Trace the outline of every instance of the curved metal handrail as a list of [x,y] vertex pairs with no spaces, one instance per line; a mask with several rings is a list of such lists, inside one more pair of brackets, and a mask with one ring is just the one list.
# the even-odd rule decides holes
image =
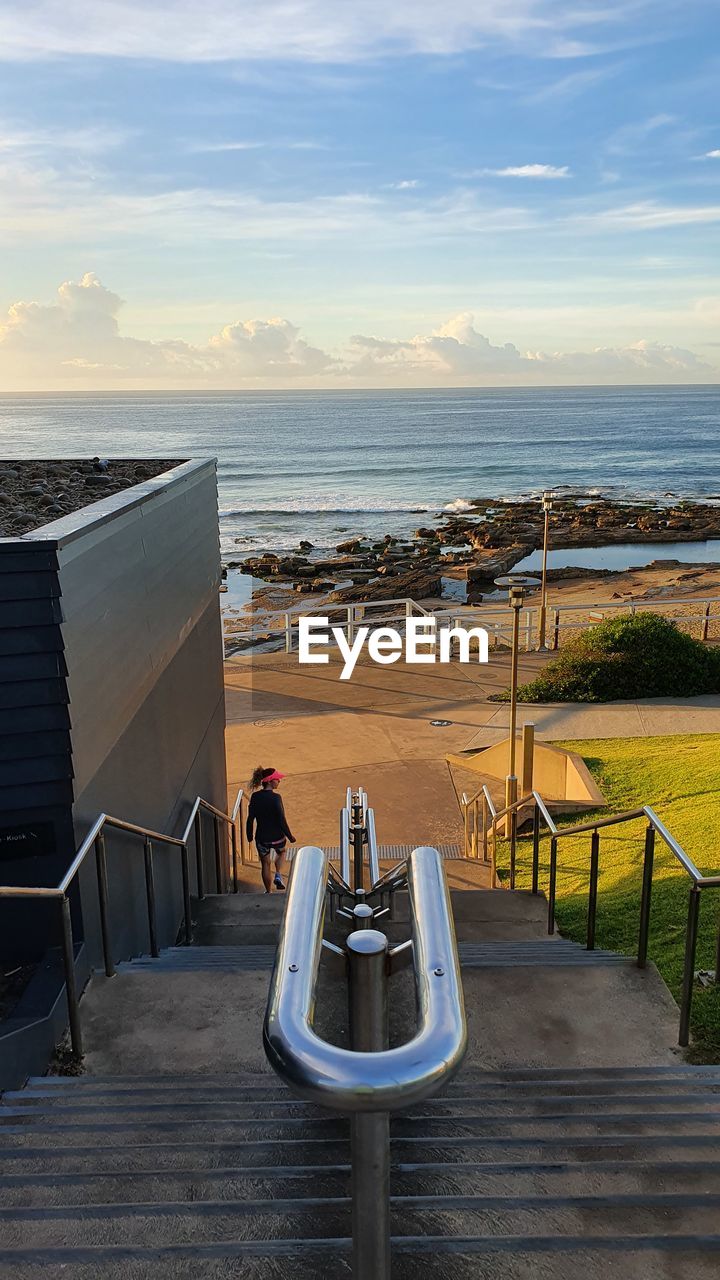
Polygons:
[[265,1052],[272,1067],[299,1096],[334,1109],[352,1113],[389,1111],[420,1101],[431,1094],[460,1067],[466,1048],[467,1032],[459,964],[448,891],[439,851],[426,847],[415,849],[408,859],[408,882],[411,907],[415,975],[420,1025],[414,1038],[402,1046],[377,1052],[360,1052],[331,1045],[318,1037],[312,1026],[316,982],[321,950],[327,878],[327,855],[318,847],[306,846],[296,855],[269,997],[263,1033]]

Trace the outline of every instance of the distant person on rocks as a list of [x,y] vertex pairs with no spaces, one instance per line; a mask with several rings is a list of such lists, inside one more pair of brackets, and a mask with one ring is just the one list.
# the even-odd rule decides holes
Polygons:
[[[253,793],[250,799],[246,827],[248,842],[253,841],[253,827],[256,849],[261,860],[262,878],[266,893],[270,893],[274,884],[275,890],[285,890],[282,874],[287,841],[294,845],[295,839],[288,825],[282,800],[276,790],[285,775],[273,768],[257,767],[252,776],[251,785]],[[275,859],[273,875],[273,854]]]

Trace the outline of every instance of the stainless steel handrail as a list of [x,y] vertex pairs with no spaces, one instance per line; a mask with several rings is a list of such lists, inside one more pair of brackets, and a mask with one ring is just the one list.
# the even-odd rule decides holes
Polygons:
[[375,888],[381,879],[374,809],[366,808],[365,823],[368,851],[369,873],[371,888]]
[[460,1067],[466,1048],[467,1032],[459,964],[448,891],[439,851],[426,847],[415,849],[408,859],[408,880],[420,1029],[410,1043],[377,1052],[360,1052],[331,1045],[318,1036],[312,1026],[316,982],[321,951],[327,879],[327,855],[320,848],[306,846],[295,857],[263,1030],[264,1049],[272,1067],[298,1095],[327,1107],[350,1113],[385,1112],[420,1101],[431,1094]]
[[159,843],[179,849],[181,858],[185,942],[190,943],[192,930],[189,865],[189,840],[194,829],[197,865],[198,895],[203,896],[201,811],[208,811],[214,818],[217,892],[225,891],[225,879],[219,830],[221,822],[226,822],[231,834],[233,889],[238,892],[238,826],[242,824],[244,792],[239,789],[231,816],[200,797],[196,798],[182,835],[178,837],[102,813],[96,818],[59,883],[55,886],[0,885],[0,898],[54,899],[60,902],[62,921],[62,945],[69,1023],[73,1054],[79,1060],[82,1056],[82,1039],[75,974],[75,959],[72,921],[68,891],[92,849],[95,854],[97,872],[99,912],[105,974],[111,978],[115,972],[108,915],[109,899],[105,829],[110,828],[141,837],[143,842],[150,950],[153,956],[158,956],[155,889],[152,845]]
[[[514,889],[516,856],[517,812],[524,806],[533,806],[532,893],[538,893],[539,874],[540,818],[545,822],[550,838],[550,860],[548,894],[548,932],[553,934],[559,841],[590,832],[591,842],[587,925],[587,948],[594,949],[599,872],[600,830],[644,818],[646,822],[637,963],[642,969],[647,963],[654,863],[655,839],[658,835],[691,880],[685,935],[685,952],[680,1015],[679,1045],[688,1045],[699,922],[700,891],[720,887],[720,875],[704,875],[649,805],[564,827],[558,827],[539,793],[534,790],[498,811],[493,804],[486,784],[470,799],[464,793],[462,798],[465,826],[465,856],[477,856],[479,799],[483,801],[482,837],[484,854],[488,846],[488,813],[492,844],[491,867],[491,886],[496,888],[497,826],[502,818],[510,814],[510,887]],[[719,940],[715,967],[716,982],[720,984],[720,944]]]
[[347,885],[351,885],[350,838],[350,818],[352,798],[351,792],[349,792],[349,802],[340,811],[340,827],[339,840],[340,862],[340,874],[342,879]]

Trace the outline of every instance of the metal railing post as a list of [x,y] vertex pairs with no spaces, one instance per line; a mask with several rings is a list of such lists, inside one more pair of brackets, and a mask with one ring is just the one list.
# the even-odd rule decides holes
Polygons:
[[642,889],[637,964],[639,968],[645,968],[647,959],[653,871],[655,839],[655,828],[650,824],[646,829]]
[[490,885],[494,890],[497,886],[497,824],[494,818],[491,825],[492,846],[491,863]]
[[352,833],[354,890],[363,889],[364,882],[363,873],[364,831],[362,824],[362,803],[359,795],[353,798],[352,814],[353,826]]
[[159,950],[157,936],[156,903],[153,862],[152,841],[147,837],[144,842],[144,855],[146,890],[150,951],[153,958],[159,958]]
[[[390,1161],[389,1116],[387,1112],[354,1114],[351,1120],[353,1278],[359,1280],[390,1280],[391,1255],[390,1242]],[[361,1052],[383,1051],[388,1045],[387,979],[387,938],[377,930],[364,929],[347,937],[351,1048]]]
[[706,605],[702,621],[700,638],[704,643],[708,638],[708,630],[711,608],[710,604]]
[[554,613],[553,634],[553,642],[552,647],[554,651],[557,651],[559,647],[560,619],[560,614],[557,608]]
[[231,836],[232,872],[233,888],[233,893],[237,893],[239,885],[238,844],[238,838],[237,819],[231,823]]
[[466,859],[471,856],[470,818],[470,804],[465,793],[463,793],[463,806],[464,828],[464,850]]
[[67,1006],[72,1052],[75,1059],[79,1061],[83,1055],[83,1050],[75,969],[74,945],[70,902],[66,894],[61,897],[61,940],[65,978]]
[[539,860],[540,838],[540,811],[536,803],[533,812],[533,843],[532,866],[532,881],[531,892],[537,896],[539,889]]
[[347,624],[346,628],[347,632],[347,641],[349,646],[353,645],[355,637],[354,618],[354,606],[350,604],[347,608]]
[[241,797],[237,816],[238,827],[239,825],[241,862],[243,866],[250,861],[247,840],[246,829],[245,806],[244,797]]
[[515,890],[516,870],[517,827],[517,809],[513,809],[510,818],[510,886],[511,890]]
[[599,852],[600,838],[597,830],[591,833],[590,878],[588,908],[586,949],[592,951],[595,947],[595,940],[599,863]]
[[194,822],[196,864],[197,884],[197,895],[199,900],[203,900],[205,896],[204,873],[204,856],[203,845],[202,816],[199,807]]
[[681,1009],[678,1044],[685,1048],[689,1042],[690,1024],[695,968],[695,960],[698,932],[700,896],[700,890],[695,883],[689,893],[688,912],[686,934],[684,969],[682,988]]
[[115,976],[115,971],[109,934],[108,909],[108,884],[107,861],[104,833],[100,831],[97,836],[95,842],[95,850],[99,905],[99,913],[105,974],[109,977]]
[[216,890],[218,895],[222,895],[225,891],[225,879],[222,854],[220,827],[220,820],[217,816],[213,817],[215,866]]
[[187,843],[184,843],[181,849],[181,862],[184,920],[185,945],[190,945],[192,941],[192,918],[189,869],[189,853]]
[[286,653],[292,653],[292,626],[290,613],[286,612],[284,615],[285,647]]
[[483,862],[488,863],[488,813],[487,798],[483,792],[482,801],[482,834],[483,856]]
[[548,896],[548,920],[547,931],[551,936],[555,930],[555,920],[554,916],[555,908],[557,868],[557,838],[552,836],[550,844],[550,866]]

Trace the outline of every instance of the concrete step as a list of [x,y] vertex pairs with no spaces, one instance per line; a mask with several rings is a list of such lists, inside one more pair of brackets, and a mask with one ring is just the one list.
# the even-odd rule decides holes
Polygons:
[[[91,1121],[176,1119],[180,1127],[189,1119],[204,1119],[210,1124],[230,1119],[281,1122],[300,1118],[331,1123],[339,1118],[336,1114],[296,1099],[288,1094],[275,1098],[209,1097],[184,1100],[163,1096],[140,1099],[128,1093],[122,1099],[89,1098],[83,1094],[57,1097],[33,1097],[22,1093],[6,1094],[0,1107],[0,1123],[21,1121],[51,1126],[54,1122]],[[560,1089],[516,1095],[485,1090],[481,1095],[459,1092],[430,1098],[394,1116],[392,1121],[472,1117],[500,1117],[544,1116],[549,1113],[601,1115],[686,1113],[720,1114],[720,1083],[709,1088],[664,1092],[565,1093]]]
[[[263,1200],[149,1203],[19,1208],[0,1208],[0,1250],[22,1248],[31,1237],[35,1249],[50,1246],[77,1247],[97,1245],[152,1248],[198,1241],[226,1242],[343,1237],[350,1230],[350,1201],[348,1197],[294,1199],[283,1197]],[[673,1193],[566,1196],[408,1196],[391,1198],[391,1227],[394,1236],[448,1235],[463,1236],[588,1236],[598,1237],[670,1235],[711,1235],[717,1224],[720,1195],[712,1193]]]
[[[101,1118],[91,1113],[46,1113],[35,1115],[9,1109],[0,1118],[0,1148],[11,1148],[37,1144],[40,1134],[48,1144],[56,1133],[58,1142],[117,1145],[147,1141],[154,1137],[159,1141],[181,1133],[186,1141],[196,1141],[203,1136],[217,1142],[250,1141],[261,1136],[278,1142],[316,1137],[345,1138],[349,1126],[345,1118],[323,1117],[251,1117],[213,1113],[179,1115],[171,1109],[166,1112],[109,1112]],[[562,1137],[569,1139],[615,1133],[691,1135],[713,1133],[720,1139],[720,1108],[705,1106],[695,1110],[667,1110],[660,1106],[637,1110],[632,1106],[612,1111],[577,1111],[560,1104],[541,1114],[488,1114],[483,1110],[445,1115],[431,1114],[393,1117],[391,1127],[397,1138],[419,1138],[431,1143],[459,1137]]]
[[[579,1275],[601,1275],[607,1280],[678,1280],[689,1275],[695,1280],[716,1280],[720,1258],[720,1235],[686,1236],[657,1234],[649,1237],[589,1237],[585,1234],[576,1237],[540,1236],[395,1237],[393,1241],[393,1280],[501,1280],[535,1280],[552,1276],[552,1280],[578,1280]],[[0,1254],[0,1275],[7,1280],[91,1280],[108,1277],[116,1280],[226,1280],[230,1276],[242,1276],[242,1280],[279,1280],[289,1274],[297,1280],[346,1280],[350,1272],[350,1241],[346,1238],[310,1241],[296,1240],[214,1242],[132,1250],[124,1246],[9,1250]]]
[[[549,1082],[595,1087],[601,1083],[611,1088],[617,1083],[634,1084],[649,1079],[661,1086],[667,1082],[684,1080],[691,1084],[705,1079],[720,1081],[720,1064],[690,1064],[679,1060],[671,1065],[603,1067],[588,1066],[528,1067],[488,1070],[464,1065],[456,1080],[444,1088],[451,1089],[470,1079],[475,1086],[498,1085],[512,1088],[544,1086]],[[285,1085],[269,1070],[262,1078],[258,1072],[213,1073],[94,1074],[30,1076],[26,1088],[53,1091],[136,1091],[139,1087],[157,1089],[196,1087],[208,1088],[223,1087],[247,1089],[266,1088],[271,1082],[276,1092],[285,1092]]]
[[[242,1166],[207,1169],[165,1170],[161,1168],[135,1168],[129,1173],[87,1169],[76,1173],[40,1172],[34,1174],[8,1173],[0,1175],[0,1201],[4,1207],[76,1206],[133,1203],[152,1203],[274,1199],[279,1193],[291,1199],[347,1196],[351,1169],[348,1162],[335,1165],[267,1166]],[[683,1193],[720,1194],[720,1149],[716,1161],[645,1161],[634,1163],[612,1160],[517,1163],[400,1162],[392,1165],[391,1192],[399,1196],[420,1194],[488,1196],[550,1196]]]
[[[14,1106],[110,1104],[119,1108],[129,1103],[196,1103],[221,1102],[254,1103],[257,1107],[298,1101],[269,1073],[262,1077],[254,1077],[251,1083],[234,1083],[231,1078],[208,1082],[202,1077],[184,1077],[165,1082],[143,1079],[118,1083],[85,1076],[84,1081],[68,1079],[67,1086],[40,1078],[22,1090],[5,1092],[1,1105]],[[463,1072],[426,1105],[436,1105],[449,1101],[456,1105],[459,1099],[498,1099],[521,1103],[525,1097],[589,1097],[601,1101],[614,1097],[633,1099],[638,1097],[693,1096],[699,1093],[714,1094],[720,1090],[719,1070],[713,1074],[688,1076],[683,1074],[623,1076],[615,1080],[598,1077],[576,1079],[572,1076],[513,1081],[498,1080]]]
[[[279,1168],[312,1165],[322,1169],[347,1163],[349,1156],[348,1138],[317,1137],[232,1139],[153,1137],[150,1141],[88,1142],[85,1134],[52,1147],[37,1130],[32,1140],[16,1145],[1,1144],[0,1162],[4,1171],[14,1176],[42,1174],[125,1173],[148,1169],[163,1172],[178,1170],[200,1171],[234,1167]],[[657,1161],[710,1164],[720,1159],[720,1136],[716,1133],[639,1133],[633,1131],[577,1136],[544,1134],[540,1136],[467,1134],[446,1136],[393,1136],[392,1157],[396,1164],[496,1165],[503,1163],[526,1165],[548,1162],[591,1162],[601,1159],[630,1164]]]
[[[482,943],[460,942],[458,947],[461,966],[474,968],[518,966],[573,965],[630,964],[628,958],[615,952],[598,949],[590,951],[578,944],[563,940],[531,941]],[[118,973],[148,971],[158,973],[172,971],[239,970],[259,968],[272,969],[277,948],[273,945],[252,945],[239,942],[235,945],[178,947],[164,950],[158,958],[143,956],[117,965]],[[327,932],[344,941],[345,933],[344,926],[340,925]],[[386,932],[404,936],[405,925],[391,925]]]

